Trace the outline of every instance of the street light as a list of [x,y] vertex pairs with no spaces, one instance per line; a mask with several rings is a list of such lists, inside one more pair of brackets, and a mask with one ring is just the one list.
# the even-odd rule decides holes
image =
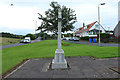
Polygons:
[[13,6],[12,2],[11,5],[12,6]]
[[36,35],[36,30],[37,24],[37,20],[32,20],[35,21],[35,40],[37,36]]
[[100,5],[105,5],[105,3],[101,3]]
[[99,5],[105,5],[105,3],[102,3],[98,5],[98,19],[99,31],[99,48],[100,46],[100,10]]

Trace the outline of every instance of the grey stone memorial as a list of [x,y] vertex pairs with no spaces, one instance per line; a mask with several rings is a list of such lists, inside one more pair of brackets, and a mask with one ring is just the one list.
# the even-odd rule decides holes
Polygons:
[[62,17],[61,8],[59,8],[58,11],[58,49],[56,49],[55,54],[55,56],[53,60],[52,59],[52,64],[51,68],[54,69],[60,69],[67,68],[67,64],[66,60],[64,56],[64,52],[61,47],[62,47],[61,44],[61,27]]

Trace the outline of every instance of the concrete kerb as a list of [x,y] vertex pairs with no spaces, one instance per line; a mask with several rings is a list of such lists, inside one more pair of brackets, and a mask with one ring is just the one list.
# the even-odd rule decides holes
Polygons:
[[31,60],[29,59],[25,59],[25,61],[23,60],[24,61],[20,63],[16,65],[16,66],[9,70],[1,76],[3,77],[1,78],[6,78],[13,74],[14,73],[23,66]]

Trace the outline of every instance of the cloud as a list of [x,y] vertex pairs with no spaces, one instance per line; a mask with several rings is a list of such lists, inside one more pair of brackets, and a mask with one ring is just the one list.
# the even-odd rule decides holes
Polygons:
[[[77,16],[77,21],[78,21],[75,25],[76,27],[74,28],[78,28],[82,27],[83,22],[87,23],[86,24],[86,25],[98,20],[98,3],[100,3],[99,0],[98,1],[97,3],[97,1],[92,3],[91,1],[90,3],[83,1],[83,2],[79,4],[75,4],[71,5],[72,7],[72,9],[74,9]],[[117,0],[115,1],[117,2],[109,1],[108,1],[103,0],[103,2],[105,1],[106,4],[103,6],[101,4],[100,9],[100,16],[101,24],[106,28],[108,25],[112,31],[113,30],[117,23],[118,12],[117,12],[118,10],[117,5],[117,3],[118,5]],[[93,1],[95,0],[91,0]]]
[[[21,32],[21,33],[30,32],[34,33],[35,26],[35,22],[33,22],[33,20],[37,20],[37,25],[39,26],[41,23],[41,21],[37,19],[38,15],[37,13],[42,13],[40,14],[44,15],[44,11],[48,10],[48,8],[50,8],[49,4],[54,0],[1,0],[0,5],[0,30],[7,31]],[[74,9],[77,16],[77,23],[75,25],[75,29],[81,27],[84,21],[86,25],[93,22],[97,20],[98,16],[98,4],[99,4],[103,2],[107,3],[103,6],[100,6],[100,16],[101,24],[106,27],[106,26],[110,26],[112,30],[113,30],[117,23],[118,13],[118,1],[120,0],[55,0],[53,1],[57,1],[59,4],[64,5],[73,9]],[[10,4],[12,3],[15,5],[11,7]]]
[[[1,9],[0,16],[0,27],[2,27],[6,26],[8,27],[4,29],[9,30],[7,29],[12,30],[13,28],[13,30],[17,29],[16,30],[20,29],[24,30],[25,28],[25,30],[30,29],[31,29],[31,30],[35,28],[35,22],[32,21],[34,20],[38,20],[38,14],[36,13],[41,12],[39,13],[44,14],[44,12],[38,8],[36,7],[26,7],[12,6],[0,5],[0,11]],[[41,22],[39,20],[38,22],[39,26]],[[2,28],[1,30],[3,30]]]

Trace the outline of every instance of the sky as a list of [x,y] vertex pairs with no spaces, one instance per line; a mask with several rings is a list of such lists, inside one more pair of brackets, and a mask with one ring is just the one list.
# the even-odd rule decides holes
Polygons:
[[[75,28],[74,30],[78,29],[78,28],[82,27],[84,21],[85,25],[86,25],[98,20],[98,5],[101,3],[105,3],[105,5],[100,5],[100,22],[103,27],[107,30],[113,30],[117,24],[118,22],[118,4],[119,0],[1,0],[0,3],[0,32],[7,32],[20,35],[25,35],[29,33],[35,34],[35,28],[36,30],[39,25],[40,27],[41,22],[42,21],[37,18],[39,17],[38,13],[43,14],[41,15],[45,16],[44,12],[48,10],[50,7],[50,3],[53,1],[57,1],[61,6],[63,5],[69,8],[71,8],[76,11],[75,12],[77,18],[77,22],[74,24]],[[37,20],[37,26],[35,26],[36,22]],[[13,6],[10,5],[13,4]]]

